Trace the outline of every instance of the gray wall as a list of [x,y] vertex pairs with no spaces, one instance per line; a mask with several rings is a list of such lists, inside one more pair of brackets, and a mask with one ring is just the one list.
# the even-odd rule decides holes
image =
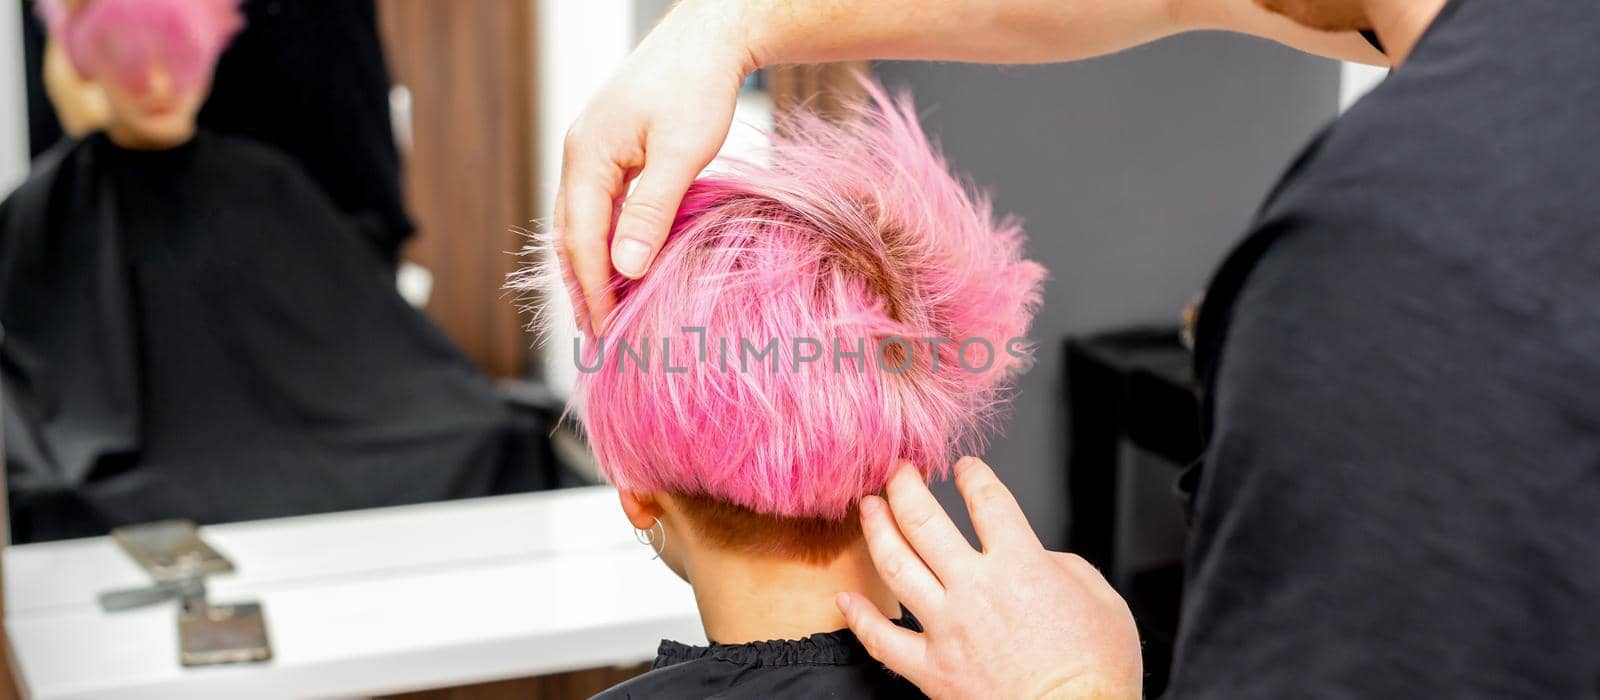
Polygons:
[[[912,88],[927,126],[941,141],[954,166],[994,192],[998,209],[1023,216],[1031,239],[1030,256],[1051,270],[1045,305],[1032,334],[1040,346],[1038,365],[1025,377],[1005,436],[997,440],[985,456],[1017,494],[1045,544],[1061,547],[1066,525],[1065,451],[1067,443],[1060,345],[1064,337],[1133,324],[1175,323],[1182,307],[1205,286],[1210,271],[1244,232],[1254,210],[1299,149],[1337,113],[1339,65],[1251,38],[1218,34],[1192,34],[1094,61],[1039,67],[1000,67],[919,63],[878,63],[874,70],[888,85]],[[947,484],[940,498],[962,520],[966,512]]]

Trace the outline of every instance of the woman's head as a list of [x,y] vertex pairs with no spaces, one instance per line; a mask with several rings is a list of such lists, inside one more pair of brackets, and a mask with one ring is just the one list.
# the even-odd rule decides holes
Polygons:
[[38,10],[54,43],[62,47],[78,73],[102,87],[110,107],[108,131],[144,146],[162,147],[180,144],[192,136],[198,111],[205,98],[217,60],[232,36],[244,25],[238,0],[40,0]]
[[618,306],[602,339],[585,344],[575,402],[603,472],[620,490],[648,503],[661,500],[701,538],[724,547],[806,558],[825,558],[860,535],[851,511],[862,496],[879,492],[897,465],[907,460],[930,478],[943,475],[956,455],[977,451],[1003,403],[1009,380],[1028,361],[1022,340],[1039,301],[1044,268],[1021,257],[1022,231],[1012,220],[995,220],[987,199],[954,177],[919,126],[909,98],[892,99],[868,85],[871,102],[840,123],[800,113],[775,137],[769,165],[736,164],[725,174],[704,177],[690,188],[653,270],[640,281],[617,280]]

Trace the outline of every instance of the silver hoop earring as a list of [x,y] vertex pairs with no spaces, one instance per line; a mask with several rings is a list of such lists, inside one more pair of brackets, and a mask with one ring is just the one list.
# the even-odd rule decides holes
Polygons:
[[658,560],[664,551],[666,539],[666,531],[663,524],[659,518],[655,518],[653,524],[647,529],[641,529],[635,528],[635,539],[641,544],[651,547],[655,554],[652,560]]

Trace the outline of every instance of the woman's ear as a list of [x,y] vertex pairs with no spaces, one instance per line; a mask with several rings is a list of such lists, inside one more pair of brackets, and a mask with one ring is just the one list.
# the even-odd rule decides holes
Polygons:
[[624,512],[632,525],[636,528],[642,530],[651,528],[664,512],[654,494],[645,492],[633,492],[619,489],[619,498]]

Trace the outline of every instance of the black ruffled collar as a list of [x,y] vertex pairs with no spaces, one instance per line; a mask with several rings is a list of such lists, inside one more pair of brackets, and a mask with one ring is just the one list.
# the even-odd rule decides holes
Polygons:
[[[868,662],[872,659],[855,635],[847,628],[830,632],[813,634],[803,639],[789,640],[773,640],[740,644],[724,644],[714,643],[704,646],[688,645],[671,640],[663,640],[658,648],[658,655],[653,665],[655,669],[707,658],[752,667],[777,667],[803,665],[852,665]],[[921,631],[921,626],[909,612],[902,608],[902,616],[894,621],[897,625],[915,631]]]

